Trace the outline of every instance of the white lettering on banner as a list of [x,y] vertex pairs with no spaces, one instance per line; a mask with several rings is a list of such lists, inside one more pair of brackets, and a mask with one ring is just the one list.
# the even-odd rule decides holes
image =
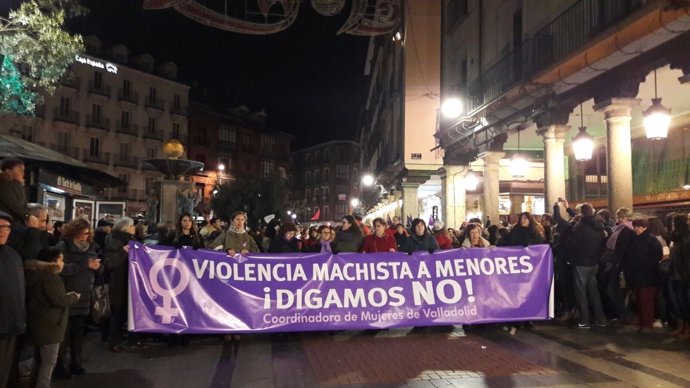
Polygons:
[[118,73],[118,67],[110,62],[105,62],[98,60],[82,56],[77,54],[75,57],[75,60],[80,63],[93,67],[103,69],[111,73],[116,74]]
[[[387,305],[394,307],[402,306],[405,302],[403,294],[403,288],[399,286],[395,286],[387,289],[376,287],[366,290],[361,288],[355,289],[342,289],[342,297],[337,289],[330,289],[326,291],[315,289],[301,290],[303,289],[291,290],[281,289],[275,290],[275,295],[272,295],[269,287],[264,288],[264,309],[272,308],[271,302],[275,300],[275,308],[279,309],[302,308],[316,309],[327,308],[381,307]],[[325,297],[322,295],[325,291]]]
[[291,315],[283,316],[277,316],[270,313],[263,314],[263,323],[268,324],[281,324],[302,323],[341,322],[341,316],[337,314],[326,314],[319,312],[318,314],[310,315],[304,315],[301,313],[295,313]]
[[491,258],[473,258],[446,260],[436,261],[436,277],[459,277],[479,275],[491,276],[492,275],[508,275],[524,273],[531,273],[534,268],[530,261],[532,259],[528,256],[514,256],[505,258],[501,257]]

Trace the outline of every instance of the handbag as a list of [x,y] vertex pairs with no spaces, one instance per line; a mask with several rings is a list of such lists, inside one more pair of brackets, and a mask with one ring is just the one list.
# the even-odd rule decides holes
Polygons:
[[100,284],[95,286],[92,293],[91,306],[91,318],[95,323],[99,323],[109,318],[111,314],[109,293],[109,289],[107,284]]

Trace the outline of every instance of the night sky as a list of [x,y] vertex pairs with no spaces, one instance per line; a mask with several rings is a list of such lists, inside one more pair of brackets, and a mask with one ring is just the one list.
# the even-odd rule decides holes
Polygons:
[[[308,0],[302,2],[297,20],[288,29],[273,35],[255,36],[223,31],[197,23],[170,9],[149,11],[142,10],[142,0],[81,0],[90,10],[89,16],[69,22],[71,30],[83,34],[97,34],[107,46],[122,43],[132,50],[133,55],[149,52],[159,61],[173,61],[180,66],[180,79],[194,88],[192,95],[202,96],[205,90],[208,101],[225,108],[245,104],[253,111],[265,108],[271,128],[297,134],[291,149],[297,149],[331,140],[353,140],[360,110],[366,100],[367,84],[363,72],[369,38],[336,33],[350,13],[349,1],[340,14],[332,17],[324,17],[316,13]],[[210,0],[216,4],[223,4],[222,0]]]

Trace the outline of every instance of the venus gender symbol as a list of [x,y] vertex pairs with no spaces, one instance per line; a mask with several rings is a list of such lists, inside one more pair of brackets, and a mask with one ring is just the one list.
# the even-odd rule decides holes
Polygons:
[[[168,324],[172,323],[172,318],[178,316],[180,312],[179,307],[173,307],[173,298],[182,293],[187,288],[190,278],[190,274],[186,266],[178,260],[168,258],[154,263],[149,273],[149,280],[151,287],[155,293],[163,298],[163,306],[156,306],[155,311],[155,315],[162,317],[162,324]],[[159,275],[162,269],[169,266],[176,268],[180,274],[179,282],[175,287],[164,288],[163,286],[171,286],[173,278],[171,277],[169,282],[166,281],[164,285],[161,285],[159,281]]]

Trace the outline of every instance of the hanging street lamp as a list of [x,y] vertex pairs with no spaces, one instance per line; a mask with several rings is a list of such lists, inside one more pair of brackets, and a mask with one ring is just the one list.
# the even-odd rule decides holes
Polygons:
[[593,141],[592,137],[587,132],[587,128],[584,126],[582,104],[580,104],[580,118],[581,124],[579,128],[579,132],[573,139],[572,145],[574,154],[577,161],[587,161],[591,160],[593,151]]
[[657,81],[656,68],[654,71],[654,84],[655,98],[652,99],[652,105],[643,114],[644,118],[643,123],[645,129],[646,137],[653,140],[659,140],[666,139],[671,119],[671,110],[664,107],[661,103],[662,98],[658,98],[657,91]]
[[526,175],[528,167],[528,163],[525,157],[522,156],[520,152],[520,129],[518,129],[517,136],[518,148],[517,152],[513,157],[510,164],[510,171],[513,178],[522,178]]

